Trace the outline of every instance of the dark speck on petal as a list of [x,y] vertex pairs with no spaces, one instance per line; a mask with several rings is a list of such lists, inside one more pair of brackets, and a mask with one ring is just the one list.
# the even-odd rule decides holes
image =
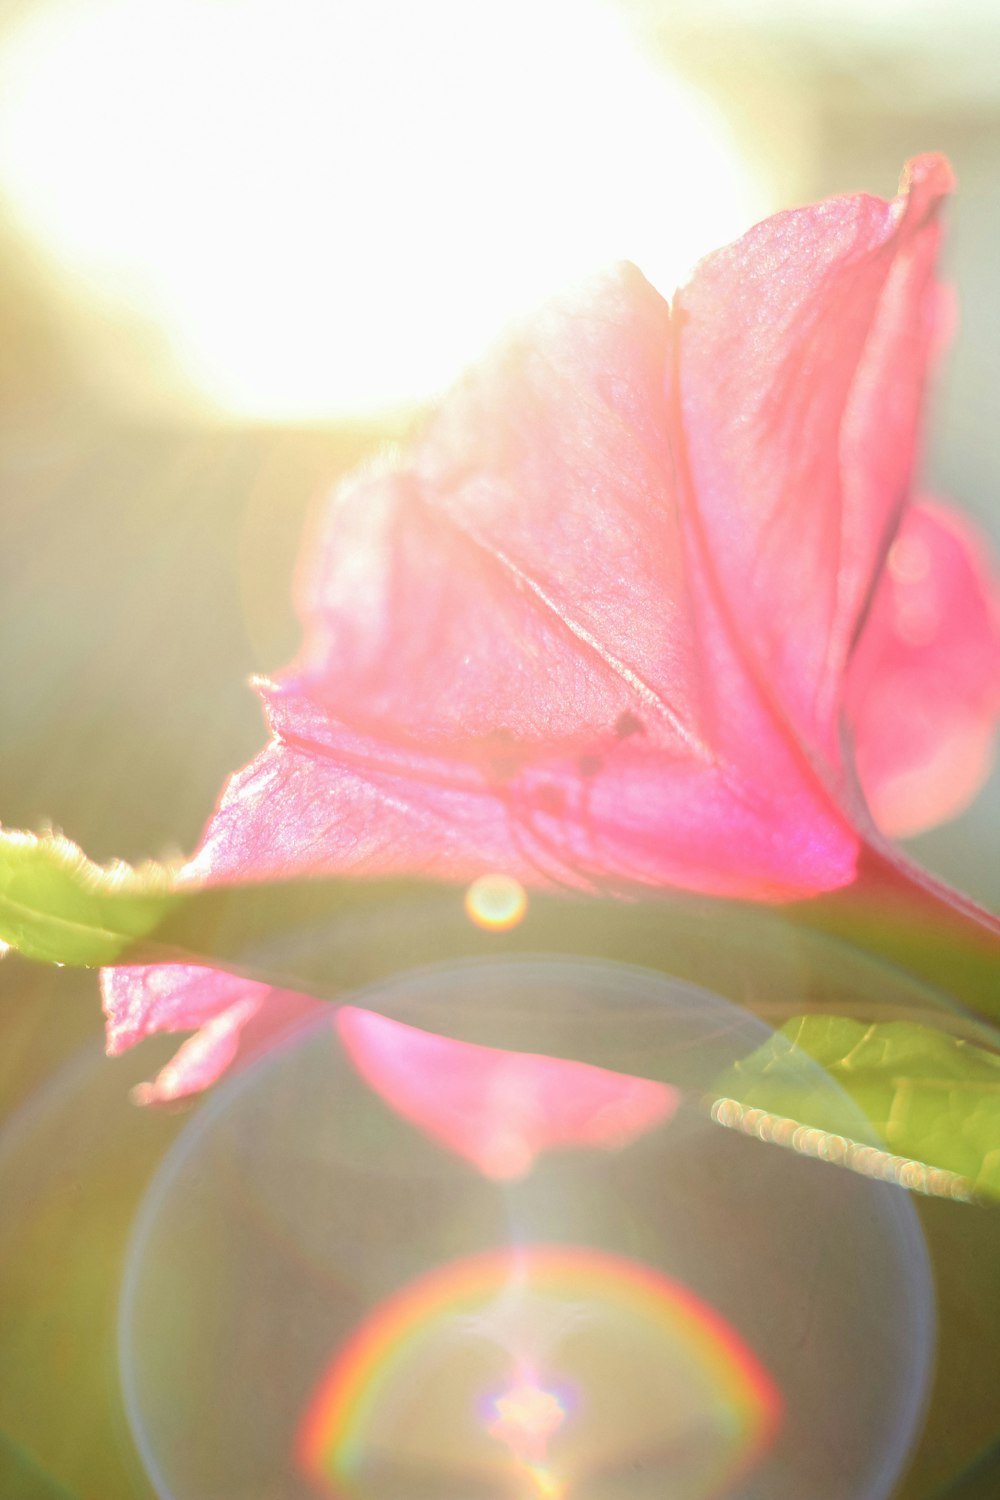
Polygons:
[[645,734],[645,727],[641,719],[627,710],[619,715],[615,727],[615,733],[619,739],[624,739],[637,734]]

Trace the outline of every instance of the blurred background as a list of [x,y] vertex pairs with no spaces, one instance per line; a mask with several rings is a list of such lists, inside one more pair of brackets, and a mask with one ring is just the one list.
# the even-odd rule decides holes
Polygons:
[[[421,410],[508,320],[575,276],[625,255],[668,295],[696,258],[772,211],[840,191],[892,194],[907,156],[943,149],[958,172],[946,268],[959,293],[959,333],[936,381],[924,469],[927,487],[962,504],[1000,541],[1000,456],[995,416],[1000,380],[1000,306],[994,256],[1000,224],[1000,10],[988,0],[514,0],[420,0],[9,0],[0,13],[0,612],[0,819],[11,827],[59,826],[96,858],[166,856],[192,848],[226,775],[259,749],[264,729],[248,675],[280,667],[297,643],[289,586],[308,508],[363,454],[405,433]],[[151,1493],[131,1448],[115,1384],[114,1319],[122,1249],[145,1181],[183,1119],[133,1110],[126,1091],[171,1049],[98,1065],[100,1021],[94,976],[44,971],[8,957],[0,975],[0,1280],[0,1494],[114,1500]],[[899,1496],[994,1497],[1000,1490],[995,1393],[1000,1376],[999,1219],[994,1212],[931,1202],[922,1208],[939,1287],[941,1335],[938,1377],[922,1443]],[[987,904],[1000,909],[1000,780],[996,775],[970,813],[913,845],[922,861]]]

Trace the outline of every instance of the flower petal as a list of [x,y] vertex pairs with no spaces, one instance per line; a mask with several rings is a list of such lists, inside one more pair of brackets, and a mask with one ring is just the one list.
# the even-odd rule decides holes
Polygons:
[[364,476],[334,497],[303,591],[305,648],[290,674],[264,689],[276,746],[232,784],[192,871],[207,878],[414,869],[465,879],[497,866],[526,879],[611,889],[670,884],[718,894],[777,899],[837,887],[852,876],[857,840],[756,682],[707,576],[696,528],[677,497],[674,420],[664,394],[672,347],[667,307],[633,267],[624,267],[575,298],[551,308],[468,376],[444,404],[408,460],[390,473]]
[[343,1006],[337,1013],[337,1027],[343,1044],[362,1077],[398,1112],[492,1179],[509,1180],[526,1175],[540,1152],[570,1145],[614,1150],[670,1119],[679,1104],[679,1092],[661,1083],[622,1075],[580,1063],[477,1046],[430,1034],[364,1010]]
[[894,837],[910,836],[960,812],[979,790],[990,770],[1000,710],[1000,579],[983,540],[968,522],[941,506],[924,501],[909,510],[896,539],[851,664],[847,692],[847,711],[860,783],[878,826]]
[[133,1091],[138,1103],[161,1104],[174,1102],[210,1087],[226,1070],[252,1062],[295,1025],[313,1015],[332,1016],[330,1005],[297,993],[280,990],[224,972],[187,965],[120,966],[101,971],[108,1054],[118,1054],[148,1035],[197,1029],[155,1079]]

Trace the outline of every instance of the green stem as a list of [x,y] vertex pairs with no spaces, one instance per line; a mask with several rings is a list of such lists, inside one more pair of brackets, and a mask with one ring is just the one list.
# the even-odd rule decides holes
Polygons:
[[1000,1024],[1000,919],[941,883],[889,845],[864,847],[855,882],[844,890],[786,909],[791,920],[846,940],[930,986],[992,1024]]

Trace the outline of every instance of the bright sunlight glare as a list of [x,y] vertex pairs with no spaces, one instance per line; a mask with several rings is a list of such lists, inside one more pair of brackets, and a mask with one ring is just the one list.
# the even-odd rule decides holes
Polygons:
[[591,0],[340,0],[50,0],[7,33],[0,57],[0,185],[28,233],[89,301],[140,315],[163,328],[186,375],[218,411],[241,417],[299,421],[383,409],[425,399],[445,385],[506,321],[571,279],[626,256],[668,294],[699,254],[733,236],[772,207],[710,104],[674,75],[646,61],[614,13]]

